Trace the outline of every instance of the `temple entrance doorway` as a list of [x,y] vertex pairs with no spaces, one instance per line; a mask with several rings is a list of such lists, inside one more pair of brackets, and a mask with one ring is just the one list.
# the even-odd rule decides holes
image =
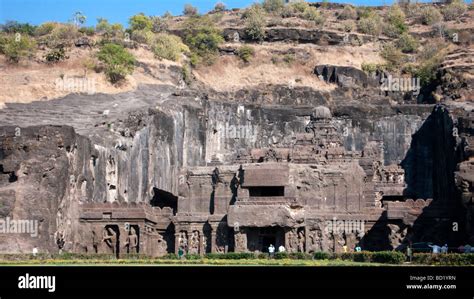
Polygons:
[[247,232],[248,243],[248,247],[249,251],[255,251],[264,252],[268,253],[268,246],[273,245],[276,249],[281,245],[285,245],[285,239],[284,229],[281,227],[262,227],[260,228],[249,228]]
[[274,236],[263,236],[262,239],[263,249],[262,247],[262,252],[264,252],[268,253],[268,249],[270,245],[276,246],[276,237]]

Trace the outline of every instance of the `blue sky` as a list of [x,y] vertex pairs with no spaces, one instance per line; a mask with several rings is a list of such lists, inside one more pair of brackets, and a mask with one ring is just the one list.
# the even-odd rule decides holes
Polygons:
[[[87,26],[95,25],[97,17],[104,17],[113,23],[117,22],[126,25],[130,16],[142,12],[148,15],[161,15],[168,10],[175,15],[181,14],[183,8],[186,3],[199,7],[200,12],[206,12],[212,9],[218,0],[0,0],[0,24],[8,20],[15,20],[21,22],[28,22],[36,25],[48,21],[67,22],[75,11],[80,11],[88,17]],[[331,2],[351,3],[357,5],[372,5],[391,4],[393,0],[364,0],[332,1]],[[220,0],[226,4],[228,8],[239,7],[245,7],[256,1],[254,0]]]

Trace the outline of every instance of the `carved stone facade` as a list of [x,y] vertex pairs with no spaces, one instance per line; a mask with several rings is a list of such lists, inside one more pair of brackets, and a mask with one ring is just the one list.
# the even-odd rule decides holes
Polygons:
[[[84,239],[85,248],[90,252],[104,252],[116,254],[136,253],[157,256],[162,256],[168,253],[202,255],[206,253],[245,252],[266,252],[271,244],[277,247],[284,246],[286,251],[292,253],[310,253],[320,251],[352,251],[357,246],[368,249],[399,248],[411,241],[410,233],[424,208],[430,205],[431,199],[408,200],[403,193],[406,187],[404,170],[398,165],[385,166],[381,156],[382,147],[379,141],[368,143],[362,151],[349,151],[344,148],[343,132],[338,132],[327,108],[318,108],[314,112],[303,134],[297,135],[291,146],[285,147],[255,149],[249,152],[239,152],[232,163],[224,165],[214,158],[209,166],[188,167],[181,176],[176,207],[153,207],[147,204],[88,204],[82,206],[81,221],[83,225],[91,227],[92,235]],[[387,239],[382,245],[373,240],[383,239]],[[160,194],[167,198],[174,195]],[[97,237],[99,231],[103,240]]]

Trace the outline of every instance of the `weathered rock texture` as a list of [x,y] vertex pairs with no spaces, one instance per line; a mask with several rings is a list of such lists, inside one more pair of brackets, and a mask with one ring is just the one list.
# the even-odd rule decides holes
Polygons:
[[[33,247],[50,252],[60,250],[95,253],[141,253],[157,256],[181,250],[190,253],[237,251],[265,251],[269,244],[285,246],[290,252],[341,251],[344,245],[351,249],[358,245],[370,250],[394,249],[416,241],[448,242],[452,246],[465,242],[473,235],[472,216],[473,167],[471,162],[472,114],[467,106],[417,104],[398,95],[379,92],[377,80],[349,67],[317,66],[315,73],[340,86],[333,92],[321,92],[306,88],[289,89],[283,86],[263,86],[257,90],[244,90],[232,93],[178,89],[168,86],[142,86],[136,91],[118,95],[74,95],[48,102],[8,105],[0,113],[0,217],[39,220],[39,237],[22,234],[2,234],[1,252],[30,252]],[[459,231],[452,231],[454,221],[459,225]]]

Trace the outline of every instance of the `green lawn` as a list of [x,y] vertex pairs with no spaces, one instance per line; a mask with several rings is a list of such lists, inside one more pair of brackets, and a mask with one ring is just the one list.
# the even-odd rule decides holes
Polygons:
[[243,259],[235,260],[213,259],[180,260],[152,259],[126,259],[110,260],[88,259],[47,259],[45,260],[24,260],[0,261],[0,266],[26,266],[35,265],[40,266],[44,265],[57,266],[69,265],[74,266],[101,266],[105,265],[110,266],[118,265],[125,266],[134,266],[138,265],[149,266],[314,266],[387,266],[387,264],[373,263],[366,263],[338,260],[305,260],[283,259]]

